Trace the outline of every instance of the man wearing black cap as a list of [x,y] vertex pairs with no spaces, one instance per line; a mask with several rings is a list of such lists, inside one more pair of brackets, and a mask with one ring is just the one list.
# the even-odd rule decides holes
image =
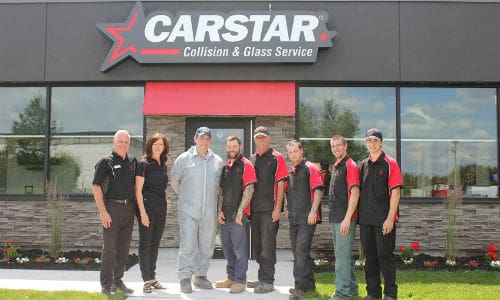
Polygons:
[[171,176],[171,185],[174,191],[179,194],[178,208],[180,233],[180,244],[178,258],[178,274],[181,292],[186,293],[192,293],[191,279],[194,274],[194,286],[203,289],[213,289],[212,283],[207,279],[207,275],[210,259],[213,255],[216,231],[217,205],[220,178],[223,166],[223,160],[209,148],[211,143],[211,130],[206,127],[201,127],[196,130],[194,138],[195,145],[177,157],[174,163]]
[[384,300],[397,299],[396,268],[396,262],[393,254],[396,238],[396,228],[395,224],[398,220],[398,208],[400,197],[400,190],[403,184],[400,168],[395,160],[384,153],[382,149],[383,138],[381,132],[374,128],[367,131],[365,139],[365,143],[370,155],[362,162],[360,174],[361,188],[358,209],[358,218],[360,226],[360,238],[366,259],[365,270],[366,289],[368,294],[364,299],[373,300],[382,298],[382,293],[380,273],[384,276]]
[[258,276],[258,281],[248,282],[248,287],[253,287],[255,293],[266,293],[274,291],[274,279],[276,259],[276,239],[284,196],[285,182],[288,177],[288,172],[285,159],[282,154],[274,150],[270,146],[270,135],[269,131],[266,127],[260,126],[255,129],[254,134],[254,140],[257,150],[250,158],[255,168],[257,179],[253,196],[251,203],[251,228],[252,250],[259,265]]

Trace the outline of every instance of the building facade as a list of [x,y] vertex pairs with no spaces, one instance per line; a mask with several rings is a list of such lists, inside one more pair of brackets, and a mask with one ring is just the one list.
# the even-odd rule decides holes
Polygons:
[[[500,36],[499,2],[371,1],[34,1],[3,1],[0,5],[0,214],[0,243],[12,239],[22,247],[45,248],[50,241],[50,226],[48,221],[47,188],[57,182],[59,193],[67,196],[64,206],[64,237],[66,248],[99,249],[102,244],[99,216],[91,195],[91,184],[95,162],[112,150],[112,136],[117,129],[126,129],[133,135],[130,153],[141,157],[145,137],[158,131],[167,135],[171,148],[168,166],[191,144],[195,128],[206,125],[214,129],[213,149],[224,156],[225,136],[236,134],[242,138],[246,157],[254,150],[251,133],[256,126],[267,126],[272,134],[272,147],[285,154],[287,141],[295,138],[304,142],[307,158],[315,163],[335,161],[329,149],[329,137],[338,132],[348,137],[350,154],[357,162],[365,158],[364,131],[375,126],[384,133],[384,151],[400,162],[404,180],[398,228],[398,245],[418,241],[425,253],[444,254],[448,213],[446,202],[454,192],[461,199],[456,226],[459,255],[481,254],[492,243],[500,244],[500,209],[498,177],[499,138]],[[168,219],[161,247],[178,247],[178,230],[175,193],[171,192],[173,207]],[[330,225],[324,221],[318,228],[314,241],[315,250],[333,250]],[[283,215],[280,227],[278,247],[290,247],[286,219]],[[322,204],[323,216],[329,215],[326,196]],[[138,233],[136,228],[132,245],[137,245]]]

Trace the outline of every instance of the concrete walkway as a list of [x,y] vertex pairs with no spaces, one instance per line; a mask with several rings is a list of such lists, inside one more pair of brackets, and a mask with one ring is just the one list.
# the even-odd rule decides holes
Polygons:
[[[275,286],[276,290],[267,294],[254,294],[252,287],[240,294],[233,295],[229,293],[229,289],[202,290],[195,288],[192,294],[181,294],[176,270],[177,249],[169,248],[161,248],[159,254],[157,268],[157,279],[167,286],[166,290],[159,291],[155,290],[150,294],[142,294],[142,281],[138,263],[125,273],[124,281],[128,287],[134,289],[134,294],[130,295],[130,299],[180,299],[184,300],[191,299],[215,299],[219,300],[226,299],[250,299],[254,300],[267,299],[277,300],[290,298],[288,291],[294,282],[292,273],[293,265],[293,256],[289,250],[278,250],[278,261],[276,265]],[[41,270],[0,269],[0,288],[15,289],[54,290],[78,290],[92,292],[100,292],[99,271],[77,271]],[[226,259],[212,259],[209,271],[208,278],[213,282],[226,278]],[[254,261],[250,261],[247,276],[249,280],[257,279],[258,264]],[[131,253],[137,253],[137,249],[132,249]]]

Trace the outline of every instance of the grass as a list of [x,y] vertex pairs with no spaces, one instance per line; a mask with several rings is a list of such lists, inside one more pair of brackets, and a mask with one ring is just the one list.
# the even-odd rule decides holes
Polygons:
[[[459,271],[455,272],[443,271],[423,271],[410,270],[406,271],[398,271],[397,277],[397,281],[399,288],[398,299],[424,300],[440,300],[469,299],[494,300],[499,299],[500,291],[500,272],[477,271]],[[99,293],[93,293],[77,291],[45,291],[0,289],[0,299],[5,300],[19,300],[26,299],[49,300],[69,299],[82,300],[121,300],[126,299],[126,295],[122,293],[118,293],[108,297]],[[304,299],[317,299],[324,300],[329,298],[332,294],[334,290],[334,275],[331,273],[315,273],[317,291],[313,293],[310,292],[305,295]],[[363,297],[366,295],[364,276],[363,271],[357,271],[356,276],[358,280],[360,293]],[[354,298],[354,300],[361,299],[360,297]]]
[[[443,271],[423,271],[409,270],[407,271],[398,271],[397,275],[398,293],[398,299],[424,300],[439,300],[468,299],[494,300],[499,299],[500,291],[500,272],[477,271],[459,271],[455,272]],[[315,275],[317,288],[317,292],[313,293],[309,292],[304,299],[328,299],[334,291],[334,275],[331,273],[319,273]],[[357,271],[356,274],[359,284],[359,290],[362,297],[366,296],[366,286],[363,271]],[[354,298],[354,300],[361,299],[360,297]]]
[[80,300],[123,300],[128,297],[123,293],[119,292],[110,296],[109,297],[100,293],[96,292],[93,293],[80,291],[47,291],[25,290],[0,289],[0,299],[5,300],[21,300],[25,299],[48,300],[59,300],[63,299]]

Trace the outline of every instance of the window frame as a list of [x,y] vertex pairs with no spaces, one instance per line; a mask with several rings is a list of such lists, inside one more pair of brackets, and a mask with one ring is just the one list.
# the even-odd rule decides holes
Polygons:
[[[75,83],[58,83],[50,84],[46,83],[40,84],[31,83],[8,84],[0,84],[0,87],[4,88],[31,87],[41,87],[45,88],[46,105],[45,136],[45,140],[44,144],[45,148],[44,161],[44,185],[45,187],[50,176],[50,170],[49,166],[51,149],[50,148],[50,137],[52,136],[51,123],[52,109],[51,111],[52,97],[52,89],[62,87],[88,88],[97,87],[142,87],[144,92],[145,90],[146,82],[97,82]],[[46,191],[44,194],[0,194],[0,201],[36,200],[46,201],[47,197]],[[91,194],[67,194],[68,200],[83,201],[93,201],[93,195]],[[146,134],[146,119],[144,115],[142,115],[142,148],[144,149]],[[107,153],[103,153],[104,156]]]
[[[430,82],[414,83],[383,83],[379,84],[371,82],[347,82],[343,83],[321,82],[310,83],[306,82],[297,82],[296,87],[296,103],[295,126],[295,138],[300,141],[299,106],[299,90],[303,87],[383,87],[391,87],[395,88],[396,129],[395,127],[396,137],[395,145],[396,153],[396,160],[401,168],[401,92],[401,88],[491,88],[496,90],[496,124],[497,130],[496,137],[498,142],[500,142],[500,107],[499,103],[500,89],[500,85],[489,83],[434,83]],[[444,199],[433,197],[411,197],[401,196],[400,202],[410,204],[414,203],[423,204],[442,204]],[[500,195],[495,198],[476,198],[464,197],[462,201],[469,204],[479,203],[483,204],[487,203],[496,204],[500,204]],[[500,146],[497,146],[497,169],[500,170]],[[500,189],[500,183],[496,186]]]

